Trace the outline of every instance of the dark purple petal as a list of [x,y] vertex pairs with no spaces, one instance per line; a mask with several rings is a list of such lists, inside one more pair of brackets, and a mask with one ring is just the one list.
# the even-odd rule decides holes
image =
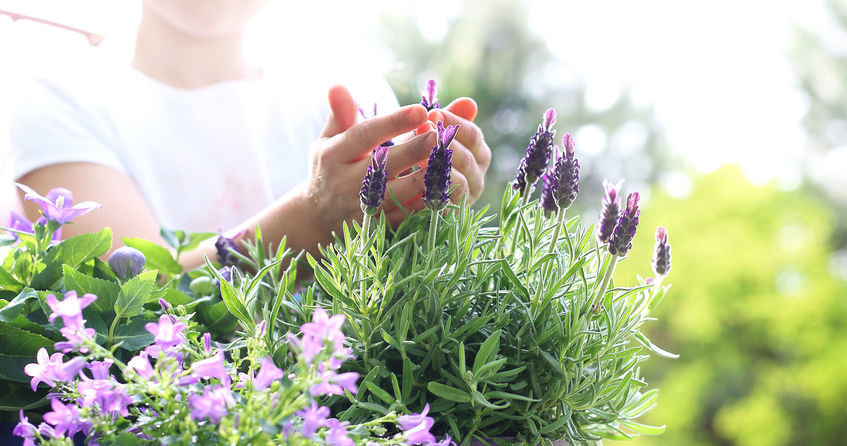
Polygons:
[[436,145],[431,152],[424,178],[425,191],[423,195],[424,202],[429,209],[437,210],[442,208],[448,202],[449,198],[448,192],[451,181],[450,176],[452,168],[452,159],[453,151],[448,148],[455,137],[458,130],[458,125],[444,127],[443,122],[439,121],[437,125],[438,136]]
[[422,91],[422,98],[421,105],[425,107],[429,111],[435,109],[440,108],[440,104],[437,100],[436,93],[437,95],[437,84],[435,80],[429,79],[426,84],[425,90]]
[[543,121],[539,126],[537,132],[532,136],[530,140],[524,156],[517,170],[515,179],[512,184],[514,189],[518,190],[521,195],[530,192],[547,167],[553,149],[555,132],[551,127],[555,122],[555,110],[551,108],[544,113]]
[[631,243],[635,235],[639,219],[640,212],[638,206],[639,195],[636,191],[628,196],[627,203],[627,207],[621,214],[609,240],[608,249],[609,253],[613,255],[624,256],[632,247]]
[[232,266],[237,265],[238,259],[234,253],[239,251],[235,241],[220,234],[215,243],[215,245],[217,252],[217,258],[219,263],[224,266]]
[[381,145],[373,150],[371,163],[368,168],[360,190],[360,202],[363,212],[371,215],[375,213],[384,199],[387,179],[386,165],[389,148],[391,146]]
[[572,134],[566,134],[562,141],[565,150],[563,154],[556,150],[554,163],[542,178],[542,184],[541,205],[548,217],[560,209],[567,209],[574,201],[578,193],[579,169],[579,161],[575,158],[574,143]]
[[619,217],[620,207],[620,198],[619,193],[623,180],[614,185],[608,182],[608,180],[604,179],[604,188],[606,193],[602,204],[603,208],[601,212],[598,224],[597,231],[598,240],[603,243],[608,242],[617,223]]
[[659,226],[656,231],[656,243],[654,249],[654,255],[652,261],[653,270],[656,275],[661,276],[667,275],[671,267],[671,247],[668,241],[668,234],[666,228]]

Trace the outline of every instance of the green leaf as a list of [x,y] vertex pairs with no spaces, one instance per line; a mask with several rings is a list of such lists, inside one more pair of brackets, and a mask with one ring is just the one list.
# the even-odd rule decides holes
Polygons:
[[217,235],[217,233],[213,232],[203,232],[199,233],[192,233],[190,234],[187,242],[181,247],[181,251],[188,251],[196,249],[200,243]]
[[7,271],[3,268],[0,268],[0,289],[7,290],[14,292],[20,292],[24,285],[22,284],[16,279]]
[[6,322],[0,322],[0,368],[0,378],[21,382],[28,382],[32,379],[24,373],[25,365],[33,362],[37,352],[40,348],[45,348],[52,353],[54,341],[42,336],[16,327]]
[[163,288],[155,293],[152,299],[156,300],[160,298],[164,299],[170,304],[175,307],[179,305],[184,305],[186,306],[194,302],[190,297],[181,291],[177,289],[171,288]]
[[50,289],[61,276],[62,265],[67,264],[74,268],[91,259],[104,254],[111,248],[112,240],[112,232],[110,228],[105,228],[99,232],[79,235],[71,237],[57,245],[49,248],[43,260],[45,268],[34,276],[30,286],[35,289]]
[[116,283],[95,278],[81,273],[68,265],[63,265],[63,270],[65,289],[69,291],[76,290],[79,295],[90,293],[96,295],[97,299],[90,305],[102,313],[107,313],[112,311],[116,300],[122,288]]
[[115,313],[118,318],[134,316],[140,314],[143,310],[143,305],[149,301],[152,293],[156,287],[157,270],[143,272],[137,276],[125,282],[121,288],[114,306]]
[[204,303],[197,306],[197,310],[203,321],[207,326],[217,332],[224,333],[232,333],[237,327],[238,321],[229,310],[224,301],[218,301],[213,304]]
[[431,382],[427,385],[427,389],[433,394],[439,397],[450,401],[462,403],[470,403],[472,400],[471,395],[459,389],[436,382]]
[[394,404],[396,401],[390,394],[372,382],[366,382],[365,384],[370,392],[374,394],[377,397],[385,402],[390,405]]
[[634,432],[642,434],[651,435],[657,435],[662,434],[665,430],[665,426],[655,426],[647,425],[631,421],[625,420],[620,420],[619,423],[621,426],[626,428]]
[[492,358],[496,356],[499,349],[501,330],[497,330],[489,336],[481,346],[475,358],[473,368],[473,374],[477,377],[482,366],[491,361]]
[[121,324],[116,327],[114,334],[114,343],[121,343],[121,348],[131,351],[136,351],[151,344],[154,340],[154,336],[146,330],[145,326],[148,321],[143,318],[132,318],[129,324]]
[[20,384],[22,383],[5,380],[0,380],[0,412],[5,411],[17,413],[18,410],[28,410],[48,404],[45,397],[48,392],[45,386],[41,386],[37,392],[32,392],[31,388],[27,385]]
[[174,258],[169,250],[155,243],[139,238],[122,238],[123,242],[128,246],[137,249],[143,253],[146,259],[146,267],[149,269],[156,269],[167,275],[175,275],[182,272],[183,268]]
[[10,322],[16,319],[21,313],[26,306],[27,301],[38,297],[38,293],[30,288],[26,288],[13,299],[0,309],[0,321],[6,322]]
[[252,318],[249,313],[247,308],[244,303],[240,300],[238,295],[229,282],[225,280],[217,270],[211,263],[207,257],[206,262],[208,268],[216,277],[220,283],[221,291],[221,296],[228,310],[248,327],[255,325]]

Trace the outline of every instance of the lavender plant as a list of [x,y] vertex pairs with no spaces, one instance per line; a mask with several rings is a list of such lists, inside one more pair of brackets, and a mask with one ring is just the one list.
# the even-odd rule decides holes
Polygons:
[[[639,373],[639,363],[647,358],[644,351],[674,357],[649,341],[640,330],[667,289],[659,279],[630,286],[614,281],[614,265],[625,258],[638,224],[637,192],[631,195],[623,212],[619,204],[620,186],[608,186],[604,214],[596,235],[593,227],[584,225],[578,216],[564,217],[578,193],[579,166],[573,137],[567,134],[549,170],[547,166],[553,146],[555,114],[550,108],[530,144],[512,187],[506,189],[497,226],[485,208],[478,213],[465,203],[448,204],[444,197],[427,211],[410,214],[398,228],[387,228],[383,217],[373,231],[364,231],[358,224],[346,228],[336,243],[321,250],[322,260],[306,257],[314,271],[315,282],[295,306],[302,308],[322,307],[347,317],[352,350],[356,356],[344,367],[363,376],[358,392],[328,402],[342,420],[361,423],[374,413],[419,412],[428,406],[434,421],[433,432],[448,433],[462,445],[501,438],[532,445],[563,439],[575,444],[661,433],[663,429],[635,421],[655,406],[658,394]],[[426,175],[449,178],[449,164],[431,162]],[[280,312],[280,322],[291,327],[306,311]],[[449,150],[449,142],[441,138],[430,159],[438,159]],[[541,200],[532,200],[533,186],[542,177]],[[654,264],[665,265],[664,246]],[[439,196],[428,191],[424,200]]]
[[79,299],[75,292],[69,291],[61,301],[51,294],[47,297],[51,307],[50,321],[62,319],[65,341],[56,345],[56,350],[76,355],[65,362],[61,352],[49,355],[45,347],[38,351],[37,362],[26,365],[25,373],[30,376],[33,391],[42,384],[52,388],[49,411],[38,426],[33,425],[21,410],[14,434],[23,438],[25,444],[68,444],[78,434],[85,436],[89,444],[321,444],[345,446],[357,444],[407,444],[446,445],[452,443],[448,438],[439,443],[429,431],[434,421],[425,412],[407,415],[389,413],[355,425],[330,417],[330,409],[318,403],[324,395],[357,394],[358,373],[353,372],[338,373],[338,369],[353,356],[340,329],[344,321],[343,315],[329,316],[322,309],[314,310],[312,320],[300,328],[301,336],[289,334],[287,338],[293,353],[293,366],[287,373],[276,366],[268,351],[264,337],[266,322],[260,322],[253,336],[242,339],[244,347],[236,348],[213,343],[209,333],[201,334],[185,309],[174,311],[166,302],[158,322],[146,323],[145,328],[154,338],[154,342],[125,362],[95,341],[93,330],[86,328],[83,310],[96,302],[98,298],[90,293]]

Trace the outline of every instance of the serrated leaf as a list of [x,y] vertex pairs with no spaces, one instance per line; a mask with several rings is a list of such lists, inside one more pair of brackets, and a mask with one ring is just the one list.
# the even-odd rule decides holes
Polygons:
[[81,296],[88,293],[96,295],[97,299],[90,305],[102,313],[107,313],[113,311],[115,302],[122,288],[116,283],[95,278],[81,273],[68,265],[63,265],[63,272],[65,288],[67,291],[74,290]]
[[117,318],[131,317],[140,314],[143,310],[143,305],[149,301],[152,293],[156,287],[156,279],[158,272],[155,270],[143,272],[137,276],[132,278],[123,284],[114,305],[114,310]]
[[7,303],[4,307],[0,308],[0,321],[6,322],[10,322],[14,320],[19,316],[29,300],[37,298],[38,294],[36,291],[30,288],[25,288],[13,299]]
[[37,351],[41,348],[46,348],[49,352],[53,352],[53,341],[45,337],[16,327],[6,322],[0,322],[0,368],[0,378],[21,382],[28,382],[32,379],[23,372],[26,364],[34,362]]
[[76,268],[82,263],[106,253],[111,248],[112,240],[112,232],[110,228],[105,228],[99,232],[79,235],[71,237],[57,245],[49,248],[43,260],[44,268],[33,279],[30,286],[35,289],[48,289],[60,278],[63,263]]

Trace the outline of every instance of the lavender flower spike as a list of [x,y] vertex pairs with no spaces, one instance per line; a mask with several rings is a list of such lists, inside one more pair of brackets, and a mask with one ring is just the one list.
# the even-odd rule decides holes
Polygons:
[[653,271],[658,276],[666,276],[671,268],[671,247],[668,241],[668,234],[666,228],[662,226],[659,226],[656,231],[655,235],[656,241],[654,249],[654,258],[652,259]]
[[458,125],[450,126],[445,127],[442,121],[437,122],[437,130],[438,134],[437,145],[432,149],[424,178],[425,190],[423,197],[424,202],[429,209],[437,210],[442,208],[446,204],[449,199],[448,191],[451,183],[450,177],[452,166],[452,158],[453,152],[449,147],[456,135],[459,127]]
[[638,208],[639,195],[636,191],[628,196],[626,209],[622,212],[617,224],[609,240],[608,250],[611,255],[625,256],[632,246],[632,241],[635,235],[639,219],[640,212]]
[[573,136],[569,133],[564,136],[562,143],[565,148],[564,155],[556,149],[554,163],[542,179],[541,205],[547,217],[557,213],[561,209],[567,209],[574,201],[578,192],[579,170],[579,162],[575,157]]
[[378,208],[384,199],[387,178],[386,165],[389,148],[380,144],[372,153],[372,158],[371,163],[368,167],[360,192],[360,201],[362,210],[365,214],[372,215],[376,213]]
[[543,122],[539,126],[537,131],[531,138],[524,157],[521,161],[516,173],[516,177],[513,183],[513,188],[517,190],[522,195],[531,191],[537,180],[544,172],[546,168],[553,149],[554,144],[553,139],[556,132],[550,129],[556,121],[556,113],[554,109],[550,107],[544,114]]
[[223,266],[233,266],[238,263],[238,259],[232,251],[238,252],[239,250],[234,238],[225,237],[221,231],[216,241],[215,245],[217,252],[217,258],[219,263]]
[[597,234],[598,240],[602,243],[608,242],[617,223],[620,209],[620,191],[623,184],[623,179],[616,184],[611,184],[608,180],[604,179],[603,183],[606,194],[602,204],[604,205],[600,215],[597,230]]
[[421,91],[422,95],[421,105],[425,107],[429,111],[435,109],[440,108],[440,105],[438,101],[436,96],[437,90],[437,84],[435,80],[431,79],[427,81],[425,90]]
[[73,205],[73,195],[69,190],[62,188],[55,188],[48,192],[46,196],[42,196],[32,189],[22,184],[16,183],[18,187],[25,192],[25,199],[33,201],[39,205],[42,215],[49,221],[55,222],[60,225],[67,223],[78,216],[84,215],[96,209],[102,208],[102,205],[89,201],[84,202]]

